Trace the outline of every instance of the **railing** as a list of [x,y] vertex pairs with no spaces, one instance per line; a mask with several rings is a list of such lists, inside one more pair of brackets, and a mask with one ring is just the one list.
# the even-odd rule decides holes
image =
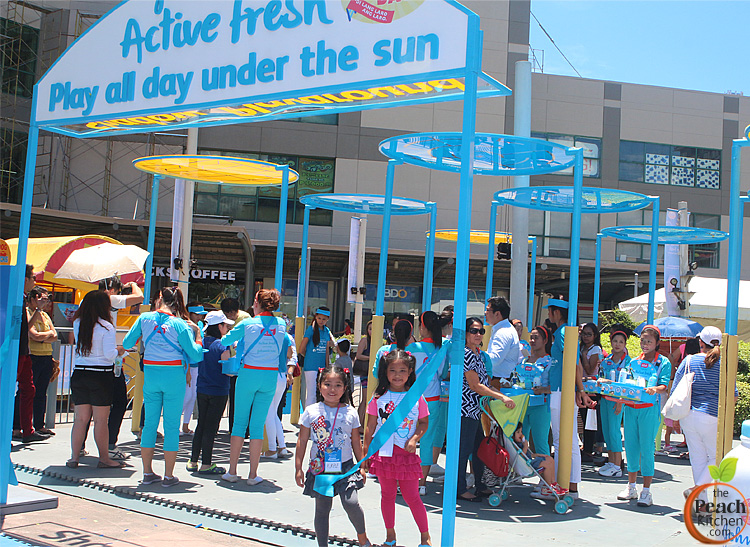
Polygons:
[[[59,360],[60,372],[56,380],[50,382],[47,391],[46,427],[53,428],[57,424],[73,423],[74,417],[74,412],[70,389],[70,377],[74,369],[75,347],[72,343],[73,327],[55,327],[61,339],[68,339],[71,343],[64,343],[59,340],[53,343],[53,358]],[[128,390],[128,399],[132,400],[136,382],[132,380],[139,366],[137,354],[133,354],[124,362],[123,371],[126,375]],[[117,328],[118,340],[129,330],[125,328]]]

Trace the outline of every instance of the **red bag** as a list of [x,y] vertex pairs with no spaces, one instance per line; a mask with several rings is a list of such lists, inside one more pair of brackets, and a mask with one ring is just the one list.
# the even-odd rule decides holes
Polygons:
[[495,476],[503,478],[508,476],[509,472],[509,454],[503,445],[499,442],[497,438],[492,436],[487,436],[482,440],[478,450],[479,457],[485,465]]

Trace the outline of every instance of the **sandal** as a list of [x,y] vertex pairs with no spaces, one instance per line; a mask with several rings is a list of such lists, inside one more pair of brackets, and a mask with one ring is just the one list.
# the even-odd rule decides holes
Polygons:
[[80,463],[76,460],[71,459],[66,462],[66,467],[73,469],[78,468],[79,464]]
[[226,472],[226,468],[220,467],[215,464],[208,468],[203,470],[198,470],[197,473],[203,475],[222,475]]
[[125,466],[125,462],[116,462],[113,464],[107,464],[103,462],[99,461],[97,465],[97,468],[110,469],[117,468],[121,468]]
[[119,449],[114,449],[109,452],[109,455],[110,459],[118,461],[123,461],[129,458],[131,456],[127,454],[126,454]]
[[679,459],[688,460],[689,460],[689,452],[684,452],[679,455]]
[[186,465],[186,470],[189,472],[197,472],[199,467],[197,462],[188,462]]

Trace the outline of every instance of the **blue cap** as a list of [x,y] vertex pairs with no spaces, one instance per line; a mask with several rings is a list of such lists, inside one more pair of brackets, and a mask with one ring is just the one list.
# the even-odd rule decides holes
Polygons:
[[552,306],[560,308],[567,309],[569,308],[569,303],[566,301],[559,299],[548,299],[547,303],[548,304],[542,307],[547,308],[551,307]]
[[750,420],[746,420],[742,422],[741,432],[741,436],[745,437],[750,438]]
[[208,313],[204,308],[202,305],[200,306],[192,306],[187,308],[188,312],[193,313],[199,315],[204,315]]

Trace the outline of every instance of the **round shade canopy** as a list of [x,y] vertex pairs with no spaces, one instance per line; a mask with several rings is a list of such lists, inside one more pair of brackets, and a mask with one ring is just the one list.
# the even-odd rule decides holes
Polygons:
[[[283,171],[279,165],[258,160],[221,156],[205,156],[170,155],[144,157],[133,160],[134,167],[142,171],[163,176],[183,179],[212,184],[226,184],[246,186],[277,186],[283,184]],[[296,171],[289,169],[288,183],[296,182],[300,176]]]
[[[381,195],[355,194],[316,194],[304,196],[300,198],[301,203],[308,207],[359,214],[366,214],[385,215],[385,197]],[[391,215],[401,216],[427,214],[431,211],[433,203],[413,199],[393,197],[391,207]]]
[[[659,329],[661,338],[692,338],[698,335],[704,327],[699,323],[685,318],[672,316],[668,316],[656,319],[652,324]],[[639,336],[647,323],[643,322],[634,329],[634,333]]]
[[[563,170],[573,165],[575,158],[572,149],[540,139],[496,134],[478,133],[475,137],[474,173],[480,175],[494,175],[513,176],[551,173]],[[379,149],[385,156],[418,166],[445,171],[459,172],[461,167],[461,148],[462,134],[457,132],[430,132],[393,137],[380,142]]]
[[[494,200],[502,204],[508,204],[524,208],[558,212],[572,213],[574,187],[539,186],[502,190],[494,194]],[[637,193],[613,189],[583,187],[582,212],[596,214],[626,212],[647,207],[651,202],[647,196]]]
[[[715,243],[728,238],[728,233],[722,231],[693,227],[667,226],[658,226],[658,244],[681,244],[694,245]],[[602,229],[600,233],[604,236],[626,241],[641,243],[651,243],[652,226],[646,225],[644,226],[617,226]]]
[[[488,245],[489,243],[489,231],[475,230],[471,230],[470,235],[470,243]],[[447,241],[456,242],[457,240],[457,230],[437,230],[435,234],[436,239]],[[504,232],[495,232],[495,244],[504,243],[512,243],[512,234]],[[533,243],[534,239],[529,238],[529,243]],[[425,235],[429,235],[428,231]]]

